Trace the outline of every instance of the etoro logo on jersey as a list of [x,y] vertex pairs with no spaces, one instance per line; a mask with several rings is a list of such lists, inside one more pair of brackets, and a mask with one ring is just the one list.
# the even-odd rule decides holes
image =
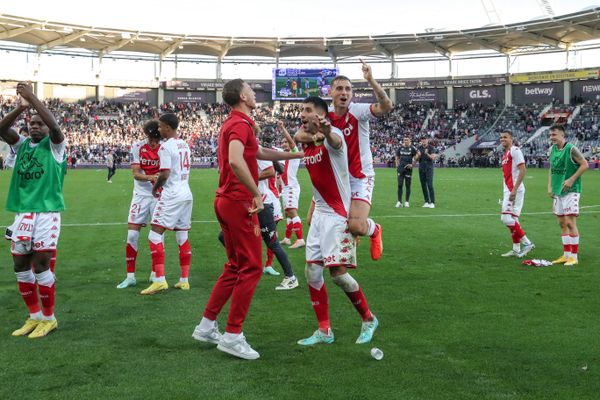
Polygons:
[[44,173],[43,165],[34,157],[32,153],[24,153],[23,158],[19,164],[19,168],[17,172],[22,179],[26,180],[30,180],[34,179],[36,180],[41,179]]
[[350,123],[347,124],[347,125],[342,131],[345,136],[350,136],[353,130],[354,130],[354,126]]
[[320,148],[318,153],[313,155],[305,155],[304,157],[304,161],[307,166],[312,165],[319,164],[322,160],[322,148]]

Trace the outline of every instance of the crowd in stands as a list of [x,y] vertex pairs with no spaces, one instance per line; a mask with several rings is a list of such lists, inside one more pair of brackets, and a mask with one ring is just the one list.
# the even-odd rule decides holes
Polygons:
[[[68,140],[67,152],[71,165],[84,164],[104,164],[108,155],[112,153],[117,161],[128,162],[130,145],[134,142],[143,139],[141,127],[146,120],[157,117],[161,112],[175,112],[180,120],[179,134],[190,146],[195,164],[215,166],[218,130],[229,113],[228,107],[221,104],[179,103],[167,103],[157,108],[143,102],[118,103],[106,101],[84,101],[69,103],[56,99],[45,100],[57,118]],[[396,151],[404,136],[411,136],[416,143],[419,137],[426,136],[432,139],[432,144],[441,152],[471,136],[497,140],[502,129],[510,129],[515,135],[531,165],[540,165],[546,158],[549,145],[547,134],[527,143],[527,139],[543,124],[540,113],[549,105],[505,106],[501,104],[455,104],[454,109],[447,109],[444,104],[421,103],[397,104],[389,115],[371,121],[371,140],[374,162],[393,166]],[[600,103],[585,103],[579,106],[579,111],[568,127],[569,138],[578,140],[578,145],[590,155],[598,154],[600,144]],[[275,123],[281,119],[292,134],[299,128],[301,106],[297,103],[282,103],[277,106],[263,105],[255,110],[253,117],[259,126]],[[486,167],[499,166],[502,151],[497,148],[485,153],[470,153],[457,157],[440,157],[436,163],[448,166],[463,167],[467,166]],[[0,118],[14,108],[15,97],[0,97]],[[554,105],[562,112],[573,113],[575,106]],[[24,113],[16,126],[25,126],[28,114]]]

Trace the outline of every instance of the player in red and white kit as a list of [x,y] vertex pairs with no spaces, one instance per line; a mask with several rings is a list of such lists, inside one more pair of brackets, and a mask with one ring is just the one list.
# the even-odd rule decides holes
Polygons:
[[151,223],[152,228],[148,236],[152,260],[152,269],[155,274],[152,284],[140,293],[144,295],[155,294],[168,288],[164,273],[164,261],[165,255],[163,238],[165,230],[174,230],[179,248],[179,256],[181,271],[181,276],[179,282],[173,286],[177,289],[189,290],[190,286],[188,281],[191,258],[191,250],[188,238],[188,232],[191,227],[191,221],[193,198],[189,183],[189,177],[191,161],[191,153],[189,147],[185,141],[178,137],[177,130],[179,122],[175,114],[167,113],[159,117],[159,132],[165,140],[159,149],[160,171],[152,190],[152,194],[156,197],[160,196],[153,213]]
[[[369,236],[371,240],[371,256],[373,260],[378,260],[381,256],[383,248],[381,226],[368,217],[370,213],[375,174],[374,170],[369,135],[370,135],[369,120],[372,116],[379,117],[393,110],[393,104],[385,92],[373,77],[371,68],[361,60],[364,79],[371,85],[378,102],[371,104],[360,104],[351,102],[353,95],[352,85],[349,78],[341,75],[334,77],[331,82],[330,93],[332,100],[332,106],[328,115],[332,125],[342,131],[348,150],[348,162],[350,175],[351,195],[351,202],[349,220],[349,229],[354,236]],[[302,142],[311,142],[303,135],[297,135],[296,140]]]
[[306,245],[306,273],[311,301],[320,327],[309,337],[297,342],[301,345],[312,345],[320,343],[333,343],[334,337],[329,321],[328,296],[323,274],[324,268],[328,268],[334,283],[344,291],[361,316],[362,322],[361,332],[355,343],[360,344],[370,342],[378,325],[378,319],[371,313],[362,290],[356,280],[346,270],[356,267],[356,250],[353,236],[348,227],[348,221],[351,204],[351,192],[347,151],[342,132],[327,121],[327,103],[319,97],[311,96],[304,100],[301,116],[304,132],[314,136],[320,133],[325,138],[322,144],[316,142],[303,144],[304,161],[312,183],[314,208]]
[[[131,150],[132,161],[131,166],[134,182],[133,195],[129,211],[127,241],[125,249],[127,276],[116,288],[123,289],[137,284],[135,273],[140,229],[150,222],[157,200],[152,194],[152,187],[158,176],[160,165],[159,152],[161,136],[158,127],[158,121],[152,120],[144,123],[143,130],[147,138],[133,144]],[[152,271],[150,280],[154,279],[154,271]]]
[[[298,169],[301,161],[296,159],[294,160],[287,160],[284,165],[284,171],[282,175],[283,187],[282,194],[282,198],[286,220],[286,225],[285,238],[279,243],[289,245],[291,249],[299,248],[305,246],[305,242],[303,236],[303,232],[302,221],[298,214],[299,195],[301,191],[297,176]],[[286,140],[283,143],[283,151],[297,152],[298,150],[293,139],[285,127],[282,121],[278,121],[277,126],[283,134]],[[296,240],[292,245],[291,240],[293,232],[296,236]]]
[[510,256],[522,257],[531,251],[535,246],[527,237],[520,225],[519,218],[523,206],[525,194],[525,187],[523,181],[526,172],[525,159],[519,147],[513,145],[513,140],[512,133],[505,129],[501,134],[500,139],[504,152],[502,159],[503,185],[503,195],[501,220],[507,226],[511,233],[513,244],[513,249],[506,253],[502,254],[503,257],[512,257]]

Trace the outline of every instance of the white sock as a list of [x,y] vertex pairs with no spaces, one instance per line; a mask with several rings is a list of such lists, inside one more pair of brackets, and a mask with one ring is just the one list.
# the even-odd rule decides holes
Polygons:
[[34,320],[39,320],[37,321],[43,320],[43,315],[41,311],[39,311],[35,313],[30,313],[30,318]]
[[159,283],[166,282],[166,280],[165,276],[163,276],[159,278],[155,277],[154,276],[153,280],[155,283]]
[[528,246],[532,243],[531,242],[528,238],[527,236],[523,236],[521,240],[521,241],[524,245]]
[[127,273],[127,278],[130,279],[135,279],[135,273]]
[[521,249],[520,243],[513,243],[513,251],[518,253],[522,250]]
[[[563,245],[569,245],[571,244],[569,235],[563,235],[561,236]],[[564,257],[568,258],[571,256],[571,252],[569,251],[564,251]]]
[[188,278],[186,278],[180,277],[179,282],[186,283],[188,283]]
[[200,322],[199,326],[200,330],[207,331],[211,330],[215,327],[216,321],[211,320],[205,317],[203,317]]
[[225,332],[222,336],[223,340],[227,342],[232,342],[236,340],[242,336],[242,333],[233,333]]
[[[569,236],[570,238],[570,244],[573,245],[579,245],[579,235],[575,236]],[[577,253],[571,252],[571,257],[577,259]]]
[[368,228],[367,232],[367,236],[372,236],[375,231],[376,227],[376,225],[374,221],[372,219],[368,218],[367,220]]

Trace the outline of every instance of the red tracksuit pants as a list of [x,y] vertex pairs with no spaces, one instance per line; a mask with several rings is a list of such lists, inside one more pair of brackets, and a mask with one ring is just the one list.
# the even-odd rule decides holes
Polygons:
[[223,272],[218,279],[212,291],[204,312],[204,317],[215,321],[226,302],[230,299],[230,309],[225,331],[231,333],[240,333],[256,287],[262,275],[262,240],[257,214],[249,215],[248,210],[251,205],[249,201],[233,200],[218,196],[214,200],[215,212],[224,234],[228,262],[224,266]]

